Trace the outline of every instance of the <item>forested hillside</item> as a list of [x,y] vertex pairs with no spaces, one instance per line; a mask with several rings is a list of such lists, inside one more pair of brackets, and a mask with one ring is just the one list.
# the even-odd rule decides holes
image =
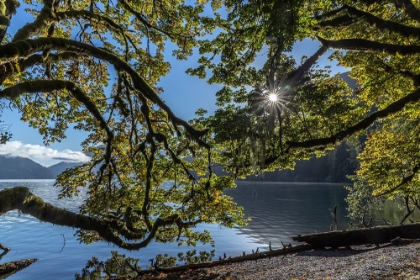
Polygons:
[[350,182],[346,175],[354,175],[359,163],[356,158],[357,155],[353,148],[349,146],[344,142],[334,150],[327,153],[327,155],[319,158],[312,158],[309,160],[303,160],[297,161],[294,170],[289,169],[273,172],[267,172],[264,177],[264,180],[269,181],[304,182],[334,182],[338,183],[343,182]]
[[0,155],[0,179],[54,179],[55,177],[51,171],[43,166],[27,158],[15,157],[9,157],[4,155]]

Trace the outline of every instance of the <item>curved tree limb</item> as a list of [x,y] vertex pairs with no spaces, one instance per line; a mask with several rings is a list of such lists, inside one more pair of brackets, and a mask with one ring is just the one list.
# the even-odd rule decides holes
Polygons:
[[314,26],[315,31],[316,30],[320,28],[335,28],[344,26],[348,26],[357,21],[359,20],[357,19],[348,15],[342,15],[344,16],[337,17],[333,19],[319,22],[315,25]]
[[331,40],[327,40],[317,36],[317,38],[321,43],[323,45],[329,48],[336,49],[340,49],[352,51],[366,51],[385,52],[394,55],[398,53],[403,55],[416,54],[420,53],[420,46],[412,46],[383,43],[362,39],[353,39]]
[[383,118],[384,118],[401,110],[409,103],[417,102],[420,98],[420,88],[400,99],[392,103],[382,110],[376,112],[372,114],[356,124],[329,137],[325,138],[316,139],[298,142],[289,141],[285,143],[289,146],[288,149],[293,148],[310,148],[322,146],[322,147],[326,146],[330,144],[334,144],[355,133],[359,131],[367,128],[377,120]]
[[15,42],[21,40],[25,40],[27,39],[38,31],[42,29],[47,29],[48,27],[48,22],[49,20],[54,18],[53,11],[52,13],[53,0],[44,0],[44,5],[40,12],[36,18],[32,23],[28,23],[18,30],[12,40],[12,42]]
[[26,93],[49,92],[59,90],[66,90],[70,91],[74,98],[75,98],[84,105],[100,124],[100,127],[106,131],[108,137],[106,146],[105,161],[106,165],[110,164],[111,156],[111,144],[114,137],[113,133],[108,126],[106,121],[96,106],[84,92],[72,82],[67,81],[55,80],[38,80],[36,81],[30,81],[17,84],[0,91],[0,98],[14,99],[20,96],[21,94]]
[[386,190],[378,194],[374,195],[376,197],[383,196],[392,193],[397,190],[399,189],[406,184],[412,181],[417,173],[420,169],[420,165],[418,164],[414,166],[414,167],[412,170],[412,174],[402,179],[402,180],[399,184],[392,188],[388,190]]
[[356,18],[361,18],[363,19],[380,30],[384,30],[398,33],[403,36],[409,37],[411,36],[416,37],[420,37],[420,28],[409,26],[395,22],[383,19],[379,17],[375,16],[370,13],[363,11],[347,5],[343,5],[343,9],[344,7],[350,15]]
[[420,37],[420,28],[409,26],[388,20],[385,20],[370,13],[358,9],[348,5],[343,5],[342,7],[334,11],[326,13],[323,15],[315,17],[318,21],[319,20],[330,17],[346,9],[347,14],[329,20],[321,21],[314,26],[323,28],[327,27],[331,28],[335,28],[343,26],[347,26],[355,22],[360,20],[364,20],[373,26],[381,30],[398,33],[403,36],[410,37]]
[[289,74],[287,76],[287,80],[290,81],[294,81],[299,84],[302,80],[303,75],[313,66],[324,53],[328,50],[328,46],[324,46],[323,43],[320,48],[310,57],[300,66]]
[[[53,206],[52,204],[44,202],[41,198],[31,193],[27,187],[15,187],[11,189],[6,188],[0,191],[0,215],[12,210],[20,210],[23,214],[28,214],[42,221],[58,225],[71,227],[85,230],[96,231],[101,238],[116,245],[121,248],[129,250],[138,250],[147,246],[155,237],[159,229],[162,227],[175,224],[185,225],[191,225],[191,222],[182,222],[177,214],[170,215],[166,217],[160,217],[155,220],[150,232],[145,239],[143,233],[134,233],[128,230],[123,222],[112,220],[113,221],[99,219],[79,214]],[[143,239],[140,243],[127,243],[117,235],[118,233],[128,239]]]
[[0,46],[0,63],[12,61],[20,57],[26,57],[37,52],[51,49],[52,50],[56,50],[74,52],[80,55],[91,56],[106,61],[114,66],[118,70],[122,70],[128,74],[132,80],[134,88],[140,92],[145,98],[158,105],[161,109],[165,111],[175,126],[180,125],[184,127],[185,129],[199,145],[209,148],[209,145],[200,139],[200,137],[206,134],[208,130],[199,131],[195,129],[186,122],[175,115],[169,107],[137,72],[128,64],[115,55],[106,51],[87,44],[71,40],[59,38],[39,38],[39,39],[19,41]]
[[15,0],[5,0],[1,1],[0,6],[2,6],[0,10],[0,43],[2,42],[9,26],[11,21],[12,15],[16,14],[16,8],[19,7],[19,2]]
[[411,0],[395,0],[395,4],[397,7],[401,7],[403,8],[405,13],[406,13],[413,19],[419,22],[420,22],[420,10],[415,6]]
[[72,82],[67,81],[55,80],[39,80],[33,81],[23,82],[7,88],[0,91],[0,98],[14,99],[20,96],[21,94],[26,93],[49,92],[59,90],[63,90],[65,89],[71,92],[72,95],[79,101],[84,104],[90,113],[99,121],[100,125],[106,132],[109,138],[109,142],[113,139],[113,134],[102,115],[99,111],[96,106],[84,92]]
[[151,24],[146,20],[143,18],[141,14],[137,12],[124,0],[119,0],[119,3],[121,3],[123,7],[127,9],[130,13],[134,15],[134,17],[142,23],[145,27],[149,29],[153,29],[167,36],[171,39],[174,39],[173,35]]
[[41,54],[35,54],[30,56],[26,58],[20,59],[17,61],[7,62],[0,65],[0,84],[2,84],[6,78],[10,77],[14,74],[20,73],[29,68],[33,66],[38,65],[45,63],[48,63],[68,60],[77,58],[80,56],[76,53],[72,52],[62,52],[64,53],[53,54],[49,54],[46,58]]

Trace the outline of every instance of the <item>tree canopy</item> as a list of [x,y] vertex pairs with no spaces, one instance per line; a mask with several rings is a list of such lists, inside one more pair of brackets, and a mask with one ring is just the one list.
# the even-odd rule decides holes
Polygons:
[[[0,93],[2,101],[22,112],[22,119],[38,130],[46,144],[65,139],[69,126],[86,132],[88,136],[82,144],[83,152],[92,156],[89,162],[66,171],[56,180],[56,186],[61,188],[61,196],[74,196],[85,187],[89,197],[80,208],[79,220],[92,219],[88,224],[103,224],[96,227],[80,226],[79,237],[86,242],[104,239],[128,250],[140,249],[153,240],[193,245],[197,242],[211,242],[209,231],[199,232],[192,230],[197,224],[218,222],[228,227],[245,224],[241,209],[231,199],[220,191],[225,188],[233,188],[234,184],[232,178],[217,178],[209,168],[212,150],[205,138],[207,130],[177,117],[159,96],[160,89],[155,86],[157,81],[171,69],[165,58],[165,48],[168,43],[176,46],[173,54],[179,59],[186,59],[197,44],[197,39],[213,31],[218,18],[202,16],[207,1],[189,4],[185,1],[73,1],[50,0],[21,2],[6,0],[1,2]],[[11,201],[2,205],[2,213],[17,207],[32,214],[50,211],[48,206]],[[31,13],[34,19],[12,34],[7,32],[9,25],[21,15],[15,13]],[[71,220],[62,215],[55,223],[71,226]],[[16,197],[22,197],[25,192],[16,189]],[[166,181],[172,182],[171,187],[163,186]],[[213,8],[217,8],[220,3],[213,1]],[[25,9],[18,9],[20,3]]]
[[[217,93],[219,109],[212,118],[205,120],[214,133],[223,155],[221,161],[240,177],[253,172],[293,166],[295,159],[307,158],[309,153],[330,148],[346,139],[353,141],[360,135],[363,143],[359,145],[361,167],[356,177],[349,199],[351,214],[356,217],[364,215],[371,206],[386,199],[402,198],[408,210],[413,204],[418,208],[418,158],[416,129],[418,120],[419,78],[417,63],[419,50],[418,44],[420,5],[419,1],[401,0],[379,1],[263,1],[230,1],[232,24],[211,42],[202,42],[200,50],[205,54],[206,59],[201,59],[202,66],[189,71],[200,76],[203,67],[212,70],[209,82],[222,82],[226,86]],[[336,76],[330,77],[330,73],[311,67],[326,50],[334,50],[329,59],[336,59],[340,65],[350,69],[349,76],[357,81],[358,87],[355,91],[351,90]],[[287,53],[295,41],[306,38],[317,40],[321,45],[320,49],[297,66]],[[255,69],[253,63],[258,51],[267,53],[266,63],[262,69]],[[259,33],[249,34],[252,24],[258,25]],[[268,101],[270,94],[277,94],[277,102]],[[213,62],[213,56],[219,54],[221,60]],[[223,44],[223,38],[228,38],[229,44]],[[252,13],[247,13],[253,5]],[[245,122],[245,126],[236,125]],[[279,19],[274,24],[273,18]],[[242,102],[240,106],[234,104]]]

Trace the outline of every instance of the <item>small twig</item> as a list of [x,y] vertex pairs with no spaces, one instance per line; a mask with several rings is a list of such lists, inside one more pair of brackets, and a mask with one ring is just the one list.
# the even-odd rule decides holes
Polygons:
[[414,212],[415,208],[411,209],[410,210],[409,203],[409,196],[405,196],[404,198],[406,206],[407,213],[401,221],[400,224],[402,225],[405,220]]
[[372,216],[370,219],[368,224],[365,223],[365,215],[363,215],[362,220],[362,222],[365,228],[368,228],[371,224],[372,220]]
[[5,246],[1,244],[0,245],[0,249],[4,250],[5,251],[9,251],[12,249],[10,248]]
[[333,229],[338,230],[338,226],[337,213],[337,205],[335,205],[332,211],[330,208],[330,213],[332,216],[334,220],[334,223],[332,227],[330,227],[331,232]]
[[393,224],[389,222],[387,222],[383,217],[384,224],[387,225],[392,226]]

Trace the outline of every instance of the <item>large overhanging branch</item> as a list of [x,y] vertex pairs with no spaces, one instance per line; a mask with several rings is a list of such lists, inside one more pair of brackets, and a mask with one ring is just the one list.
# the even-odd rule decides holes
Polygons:
[[4,37],[10,24],[10,21],[12,17],[16,12],[16,8],[19,6],[19,2],[15,0],[2,0],[4,1],[0,1],[0,43],[3,42]]
[[0,65],[0,84],[2,84],[5,79],[15,74],[20,73],[29,68],[33,66],[42,64],[47,63],[63,61],[79,58],[79,55],[73,52],[65,52],[57,54],[49,54],[46,58],[41,54],[35,54],[30,56],[26,58],[19,59],[18,61],[8,62]]
[[344,8],[351,17],[347,15],[330,20],[331,21],[320,22],[319,25],[323,27],[329,26],[330,27],[338,27],[344,25],[348,25],[354,22],[354,20],[358,20],[362,19],[370,24],[380,30],[394,32],[407,37],[411,36],[420,37],[420,28],[409,26],[395,22],[383,19],[372,14],[355,8],[344,4],[340,11]]
[[398,54],[405,55],[416,54],[420,53],[420,46],[412,46],[383,43],[362,39],[355,39],[331,40],[327,40],[317,36],[317,38],[321,43],[323,45],[329,48],[336,49],[340,49],[352,51],[364,51],[385,52],[392,55]]
[[299,142],[289,141],[285,143],[290,147],[287,149],[294,148],[303,148],[324,147],[331,144],[334,144],[357,132],[367,128],[375,122],[376,120],[384,118],[390,115],[400,111],[409,103],[417,102],[420,98],[420,87],[418,89],[409,94],[402,98],[394,102],[389,105],[384,109],[376,112],[372,114],[356,124],[329,137],[310,140]]
[[15,187],[11,189],[6,188],[0,191],[0,215],[13,210],[20,210],[23,214],[28,214],[44,222],[52,223],[53,224],[97,232],[102,239],[106,241],[114,244],[121,248],[129,250],[138,250],[147,246],[155,237],[161,227],[175,224],[178,226],[189,226],[195,224],[190,222],[182,222],[177,214],[172,215],[162,218],[157,218],[154,223],[149,235],[139,243],[128,243],[121,239],[117,234],[121,235],[128,239],[142,239],[144,234],[134,233],[128,230],[124,223],[114,220],[108,221],[79,214],[53,206],[52,204],[44,202],[41,198],[31,193],[27,187]]
[[72,82],[67,81],[55,80],[39,80],[35,81],[30,81],[17,84],[0,91],[0,98],[14,99],[25,93],[52,92],[52,91],[67,90],[80,102],[85,105],[88,110],[95,118],[99,123],[101,128],[105,130],[108,138],[107,143],[105,157],[105,161],[107,165],[110,163],[111,157],[111,143],[114,137],[113,133],[108,126],[106,121],[96,106],[84,92]]
[[316,30],[320,29],[321,28],[336,28],[344,26],[348,26],[360,19],[357,19],[348,15],[342,15],[344,16],[337,17],[330,20],[322,21],[314,25],[313,29]]
[[174,39],[173,34],[171,34],[149,23],[141,14],[137,12],[124,0],[119,0],[119,3],[131,13],[138,20],[148,29],[153,29],[167,36],[171,39]]
[[328,46],[322,45],[320,48],[299,67],[298,68],[287,75],[287,81],[295,82],[297,83],[301,83],[303,77],[309,70],[318,60],[328,49]]
[[418,164],[414,166],[414,168],[410,171],[412,172],[411,175],[407,176],[408,177],[403,178],[399,184],[390,189],[386,190],[374,195],[376,197],[378,197],[394,193],[397,189],[398,190],[405,185],[411,182],[417,174],[420,169],[420,165]]
[[96,106],[84,92],[74,83],[69,81],[53,80],[38,80],[34,81],[30,81],[17,84],[0,91],[0,98],[15,99],[24,93],[52,92],[53,91],[66,90],[70,91],[73,96],[79,101],[84,104],[90,113],[97,119],[100,124],[101,128],[105,129],[107,134],[110,139],[108,140],[112,140],[113,134],[102,115]]
[[395,5],[398,7],[402,7],[407,15],[408,15],[413,19],[419,22],[420,22],[420,10],[414,5],[412,1],[408,0],[395,0]]
[[38,31],[44,29],[48,28],[48,21],[54,18],[52,10],[53,2],[52,0],[44,0],[44,5],[40,12],[36,18],[32,23],[28,23],[18,30],[12,40],[13,42],[27,39]]
[[206,134],[208,130],[200,131],[196,130],[185,121],[177,117],[158,95],[136,71],[128,64],[115,55],[106,51],[90,45],[72,40],[57,38],[39,38],[39,39],[19,41],[0,46],[0,63],[9,62],[21,57],[26,57],[34,53],[46,50],[53,50],[74,52],[82,56],[94,57],[105,61],[113,65],[118,71],[122,70],[128,74],[132,80],[134,88],[139,91],[142,95],[150,101],[156,104],[163,110],[166,112],[169,118],[174,124],[183,126],[199,145],[209,148],[208,144],[202,141],[200,137]]

